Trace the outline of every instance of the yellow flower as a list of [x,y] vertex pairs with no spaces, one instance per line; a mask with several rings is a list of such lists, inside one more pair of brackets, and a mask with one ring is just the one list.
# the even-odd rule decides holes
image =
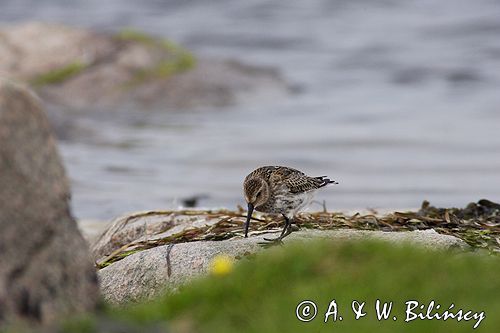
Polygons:
[[229,256],[225,254],[219,254],[212,259],[210,267],[210,271],[213,275],[222,276],[229,274],[233,269],[234,263],[234,259]]

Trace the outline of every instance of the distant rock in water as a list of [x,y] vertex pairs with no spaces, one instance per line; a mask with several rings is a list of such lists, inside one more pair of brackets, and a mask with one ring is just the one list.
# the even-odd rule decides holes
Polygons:
[[44,100],[67,111],[115,110],[122,112],[127,109],[171,109],[205,107],[219,107],[250,100],[255,101],[265,98],[272,98],[290,91],[275,69],[250,66],[234,61],[198,58],[185,49],[170,42],[138,32],[129,30],[116,34],[104,34],[76,28],[38,23],[27,23],[3,28],[0,33],[0,75],[26,82],[33,86]]
[[40,107],[37,98],[27,90],[7,81],[0,79],[0,331],[3,324],[19,320],[26,320],[32,323],[48,324],[59,318],[93,309],[98,299],[98,287],[96,275],[86,245],[70,213],[69,202],[70,192],[67,179],[62,165],[45,115]]

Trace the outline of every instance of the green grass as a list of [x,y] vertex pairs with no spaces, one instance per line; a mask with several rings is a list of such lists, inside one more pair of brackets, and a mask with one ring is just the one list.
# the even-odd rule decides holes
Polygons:
[[[477,312],[484,311],[486,317],[475,331],[482,332],[497,332],[500,325],[500,262],[498,257],[467,253],[428,251],[408,246],[392,246],[382,242],[364,242],[335,244],[328,242],[293,246],[268,250],[252,259],[243,259],[228,276],[210,276],[196,281],[185,287],[177,294],[163,297],[151,302],[115,309],[109,308],[104,315],[109,319],[146,328],[164,323],[177,332],[390,332],[471,332],[476,320],[466,321],[415,320],[405,323],[405,301],[414,300],[426,305],[432,300],[441,305],[440,313],[448,308],[452,302],[455,306],[454,310],[462,309]],[[301,322],[296,318],[295,308],[303,300],[313,300],[318,306],[317,318],[309,322]],[[377,321],[375,313],[375,303],[377,299],[387,302],[393,301],[393,310],[389,320]],[[324,315],[329,304],[334,298],[343,321],[324,323]],[[366,317],[355,320],[350,306],[353,300],[365,303]],[[93,332],[87,320],[83,331],[74,322],[71,332]]]
[[36,87],[39,87],[52,84],[56,84],[61,83],[74,76],[80,73],[84,70],[86,66],[79,62],[74,62],[57,69],[52,70],[48,72],[38,75],[31,80],[31,84]]

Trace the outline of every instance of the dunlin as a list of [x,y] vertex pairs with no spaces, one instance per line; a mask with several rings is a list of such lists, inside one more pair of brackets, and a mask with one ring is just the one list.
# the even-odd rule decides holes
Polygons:
[[308,205],[311,201],[315,191],[329,184],[339,184],[329,179],[325,176],[313,177],[309,177],[302,172],[292,168],[280,166],[265,166],[257,169],[252,172],[245,178],[243,187],[245,198],[248,204],[248,213],[245,228],[245,237],[247,237],[250,220],[254,209],[261,212],[276,214],[281,214],[285,219],[285,225],[280,236],[272,241],[279,241],[290,233],[290,225],[296,213]]

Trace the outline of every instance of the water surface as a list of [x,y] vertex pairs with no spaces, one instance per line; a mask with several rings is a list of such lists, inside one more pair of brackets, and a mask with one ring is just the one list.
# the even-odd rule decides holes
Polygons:
[[500,2],[491,0],[391,1],[343,0],[233,1],[160,1],[76,0],[69,7],[65,1],[2,0],[0,15],[1,23],[31,20],[53,21],[111,31],[132,27],[176,40],[201,55],[234,58],[253,64],[274,66],[280,70],[288,82],[298,87],[300,93],[266,102],[254,101],[223,109],[204,108],[164,114],[141,110],[125,119],[112,117],[89,124],[100,133],[99,143],[61,142],[61,149],[73,183],[75,213],[78,217],[106,219],[134,210],[178,207],[182,198],[197,194],[208,194],[208,198],[201,201],[202,206],[232,208],[242,203],[241,181],[256,166],[275,164],[293,166],[313,175],[329,175],[341,184],[325,190],[317,197],[331,209],[417,207],[424,198],[437,205],[460,206],[484,197],[500,202]]

